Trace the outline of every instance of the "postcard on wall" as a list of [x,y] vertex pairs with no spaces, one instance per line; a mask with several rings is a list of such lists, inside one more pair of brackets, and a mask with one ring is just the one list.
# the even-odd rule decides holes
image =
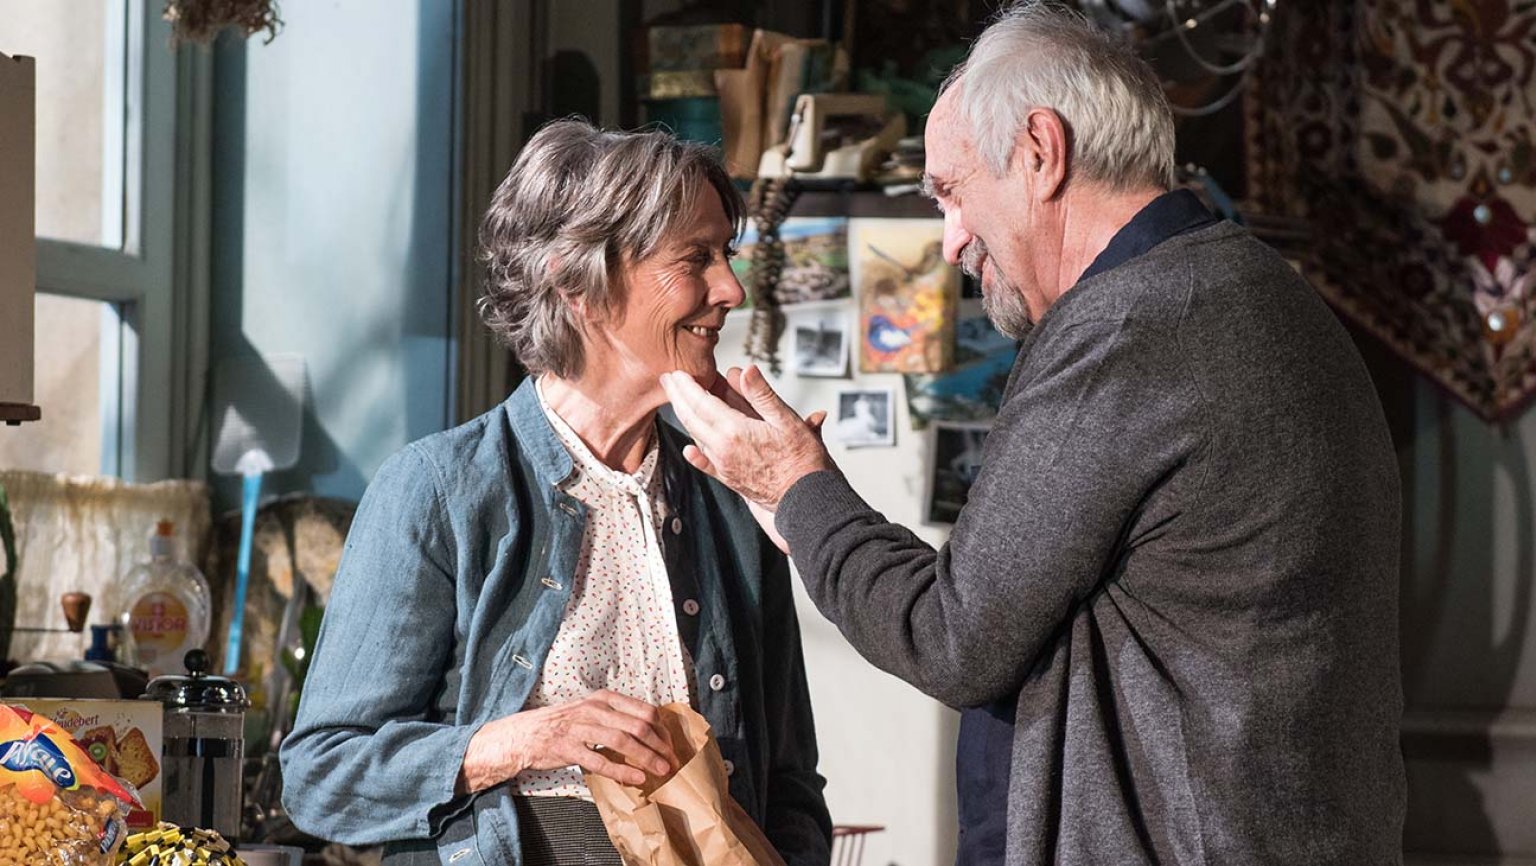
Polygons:
[[[782,306],[791,306],[805,303],[842,300],[851,296],[848,256],[848,219],[837,218],[788,218],[780,225],[778,237],[784,252],[784,262],[774,296]],[[749,223],[736,240],[736,256],[731,265],[750,299],[755,279],[752,257],[760,241],[757,226]]]
[[786,306],[810,302],[846,299],[851,295],[848,256],[848,218],[788,218],[781,227],[779,235],[784,248],[785,261],[776,296],[781,304]]
[[934,375],[905,375],[906,396],[913,429],[923,429],[930,421],[977,422],[991,420],[997,413],[1003,392],[1017,356],[1017,343],[995,329],[977,301],[964,300],[961,304],[955,331],[954,365],[951,371]]
[[830,421],[832,439],[850,447],[875,446],[890,446],[895,444],[895,403],[893,389],[855,388],[838,391],[835,418]]
[[841,308],[822,311],[799,311],[791,313],[788,318],[788,330],[792,339],[792,355],[793,371],[799,376],[840,378],[848,375],[849,333],[847,313]]
[[970,489],[981,471],[984,442],[988,433],[988,426],[979,424],[937,423],[933,425],[929,451],[930,460],[926,502],[924,512],[925,522],[932,524],[954,524],[968,499]]
[[752,260],[758,240],[758,234],[755,225],[749,220],[743,226],[734,243],[735,255],[731,262],[732,269],[746,294],[741,309],[751,308],[753,304],[753,275]]
[[950,368],[954,312],[961,274],[942,260],[943,223],[938,220],[906,219],[854,219],[849,232],[853,274],[859,300],[860,372],[938,373]]

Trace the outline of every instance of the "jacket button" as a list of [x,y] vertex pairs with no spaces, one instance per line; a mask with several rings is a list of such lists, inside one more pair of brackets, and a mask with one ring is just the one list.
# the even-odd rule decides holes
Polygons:
[[726,682],[725,678],[722,674],[716,673],[709,678],[709,687],[714,691],[720,691],[724,689]]
[[725,771],[728,776],[734,776],[735,766],[734,764],[730,759],[725,759],[723,763]]
[[700,605],[695,599],[688,599],[684,601],[682,608],[685,614],[689,616],[697,616],[700,610]]
[[471,854],[471,848],[465,847],[454,852],[449,858],[449,863],[454,863]]
[[514,654],[512,657],[513,661],[519,665],[527,669],[532,669],[533,665],[531,661],[522,655],[518,654]]
[[677,517],[673,517],[670,523],[671,532],[675,535],[681,534],[682,529],[682,523],[681,519]]
[[545,586],[551,589],[557,590],[561,589],[561,584],[548,576],[546,576],[541,579],[541,583]]

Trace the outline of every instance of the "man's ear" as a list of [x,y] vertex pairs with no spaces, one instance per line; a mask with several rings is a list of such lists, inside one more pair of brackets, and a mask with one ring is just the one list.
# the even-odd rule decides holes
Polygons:
[[1065,122],[1056,111],[1046,108],[1034,108],[1028,114],[1017,140],[1014,155],[1014,170],[1030,174],[1037,201],[1048,201],[1057,197],[1062,191],[1069,167],[1068,134]]

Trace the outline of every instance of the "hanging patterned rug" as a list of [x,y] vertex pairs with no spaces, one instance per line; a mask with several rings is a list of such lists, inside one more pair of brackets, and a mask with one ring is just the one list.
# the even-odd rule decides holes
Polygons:
[[1338,310],[1373,334],[1488,421],[1509,421],[1536,396],[1536,98],[1536,0],[1347,0],[1343,2],[1280,0],[1266,53],[1248,94],[1249,195],[1260,212],[1301,217],[1310,223],[1314,240],[1302,264],[1309,278]]

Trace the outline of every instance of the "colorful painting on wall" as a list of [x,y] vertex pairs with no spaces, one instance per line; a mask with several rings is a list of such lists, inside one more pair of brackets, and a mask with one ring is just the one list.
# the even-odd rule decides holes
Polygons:
[[861,372],[936,373],[946,371],[951,364],[954,311],[960,288],[960,272],[944,262],[942,254],[943,223],[938,220],[893,219],[861,219],[852,221],[849,233],[854,281],[858,288]]
[[932,375],[909,374],[905,376],[906,396],[913,429],[923,429],[931,421],[958,422],[978,422],[991,420],[998,411],[1004,388],[1017,356],[1017,343],[995,329],[977,301],[964,300],[961,305],[955,329],[954,366],[949,372]]

